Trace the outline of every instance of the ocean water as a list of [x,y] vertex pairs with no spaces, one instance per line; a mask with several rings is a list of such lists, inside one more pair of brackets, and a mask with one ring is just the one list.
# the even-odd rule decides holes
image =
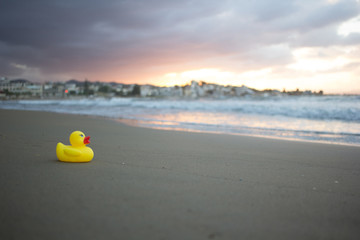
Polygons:
[[290,96],[286,97],[273,97],[261,98],[257,97],[220,99],[171,99],[137,98],[116,98],[108,99],[102,98],[51,100],[30,100],[4,101],[0,102],[0,108],[7,109],[33,110],[109,117],[123,122],[151,128],[204,132],[234,134],[311,141],[360,146],[360,96]]

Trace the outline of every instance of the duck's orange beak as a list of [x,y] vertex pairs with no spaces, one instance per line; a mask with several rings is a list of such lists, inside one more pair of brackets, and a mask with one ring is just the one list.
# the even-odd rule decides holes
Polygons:
[[90,142],[89,138],[90,140],[90,136],[86,136],[88,137],[85,137],[83,143],[85,144],[89,144]]

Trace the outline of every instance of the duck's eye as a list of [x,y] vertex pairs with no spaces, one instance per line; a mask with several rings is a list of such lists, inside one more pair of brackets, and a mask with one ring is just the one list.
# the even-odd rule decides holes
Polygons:
[[84,137],[84,135],[82,134],[79,135],[82,137]]

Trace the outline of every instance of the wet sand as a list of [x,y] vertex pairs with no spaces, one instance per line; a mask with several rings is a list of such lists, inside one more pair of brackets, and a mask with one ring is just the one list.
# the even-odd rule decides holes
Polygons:
[[[360,147],[288,141],[242,136],[182,132],[148,129],[128,126],[108,119],[53,113],[6,110],[0,110],[0,239],[204,239],[359,239],[360,232]],[[74,130],[81,130],[92,137],[90,146],[95,152],[94,160],[89,163],[64,163],[56,160],[55,149],[58,141],[68,144],[68,136]]]

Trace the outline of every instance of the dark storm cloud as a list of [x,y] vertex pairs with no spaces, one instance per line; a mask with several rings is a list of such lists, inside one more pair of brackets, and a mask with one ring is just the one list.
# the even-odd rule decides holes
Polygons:
[[[256,53],[250,54],[251,49],[264,49],[267,56],[272,54],[265,51],[273,45],[282,44],[310,45],[309,38],[317,31],[328,31],[326,35],[317,37],[316,44],[333,44],[327,39],[330,35],[333,43],[345,43],[336,33],[336,25],[359,14],[359,5],[354,1],[340,1],[335,4],[328,4],[324,1],[285,1],[281,0],[263,1],[237,1],[233,0],[215,1],[201,1],[136,0],[130,1],[108,0],[99,1],[91,0],[64,0],[60,1],[46,0],[6,0],[1,2],[0,13],[0,75],[9,75],[22,70],[15,67],[14,63],[21,64],[49,73],[72,72],[89,72],[117,68],[126,71],[135,68],[196,60],[200,62],[208,58],[231,55],[235,58],[254,57],[253,61],[265,55]],[[280,55],[284,60],[289,57],[282,49]],[[358,43],[358,38],[352,41]]]

